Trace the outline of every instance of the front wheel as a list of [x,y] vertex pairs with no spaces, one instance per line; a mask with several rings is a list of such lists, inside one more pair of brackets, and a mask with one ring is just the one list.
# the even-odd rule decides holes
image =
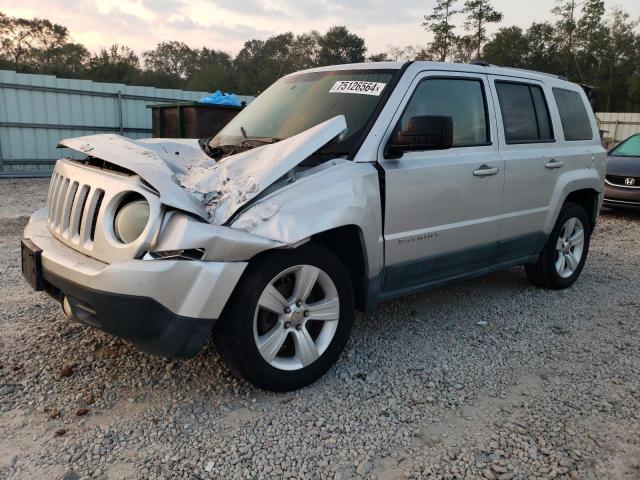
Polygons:
[[309,245],[293,250],[280,250],[267,253],[250,264],[215,329],[214,340],[221,357],[233,372],[258,387],[274,391],[284,391],[300,388],[313,382],[323,374],[336,362],[348,340],[354,317],[353,290],[349,274],[344,265],[333,253],[319,246]]
[[536,263],[524,266],[528,279],[535,285],[552,289],[563,289],[572,285],[581,273],[587,257],[590,241],[591,225],[588,217],[583,207],[574,203],[566,203],[562,208],[556,223]]

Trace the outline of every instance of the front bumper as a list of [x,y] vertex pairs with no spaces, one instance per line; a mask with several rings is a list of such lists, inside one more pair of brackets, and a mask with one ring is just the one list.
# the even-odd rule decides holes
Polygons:
[[611,207],[635,209],[640,209],[640,188],[634,188],[615,185],[605,182],[605,194],[603,204],[606,206]]
[[[31,241],[27,244],[38,250],[41,288],[60,301],[66,296],[74,318],[119,337],[129,340],[140,350],[168,357],[187,357],[195,355],[201,348],[246,267],[247,262],[211,262],[180,260],[131,260],[107,264],[81,254],[60,242],[49,233],[46,220],[46,208],[33,214],[23,236]],[[37,288],[39,283],[32,281],[32,285]]]

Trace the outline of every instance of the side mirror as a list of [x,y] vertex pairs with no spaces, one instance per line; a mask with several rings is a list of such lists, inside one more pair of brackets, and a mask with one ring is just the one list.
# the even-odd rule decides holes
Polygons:
[[405,151],[418,150],[440,150],[452,148],[453,138],[453,122],[452,117],[446,116],[416,116],[410,118],[408,122],[405,130],[397,131],[390,139],[385,150],[385,158],[400,158]]

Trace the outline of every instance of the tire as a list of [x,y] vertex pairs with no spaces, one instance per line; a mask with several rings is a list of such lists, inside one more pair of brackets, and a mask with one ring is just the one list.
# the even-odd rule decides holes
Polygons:
[[[579,276],[584,266],[589,249],[591,230],[591,223],[587,214],[583,207],[577,204],[569,202],[564,204],[553,229],[536,263],[524,266],[529,281],[534,285],[550,289],[564,289],[570,287]],[[580,229],[582,233],[580,238]]]
[[293,250],[277,250],[266,253],[250,263],[235,290],[214,330],[214,342],[221,357],[233,374],[260,388],[273,391],[287,391],[297,389],[312,383],[324,374],[338,359],[348,340],[355,316],[354,295],[349,272],[337,256],[327,249],[316,245],[306,245]]

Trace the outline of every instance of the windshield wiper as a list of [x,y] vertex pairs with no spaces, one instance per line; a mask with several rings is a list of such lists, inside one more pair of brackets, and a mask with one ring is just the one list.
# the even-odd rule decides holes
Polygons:
[[257,136],[253,137],[248,136],[245,129],[242,125],[240,128],[241,134],[242,132],[243,139],[239,145],[247,144],[248,143],[251,147],[250,142],[258,142],[262,144],[270,144],[275,143],[282,140],[274,137],[261,137]]

